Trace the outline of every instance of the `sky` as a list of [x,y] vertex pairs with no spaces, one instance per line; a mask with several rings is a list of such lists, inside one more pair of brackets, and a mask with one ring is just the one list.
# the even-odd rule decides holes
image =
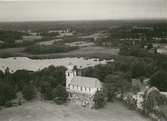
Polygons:
[[134,19],[167,19],[167,0],[0,0],[0,21],[50,21],[71,20],[107,20]]

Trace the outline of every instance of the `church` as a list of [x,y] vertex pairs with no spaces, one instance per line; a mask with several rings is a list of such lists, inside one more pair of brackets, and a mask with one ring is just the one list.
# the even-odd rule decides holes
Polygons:
[[96,92],[96,91],[101,90],[102,86],[102,84],[98,79],[94,78],[86,77],[77,75],[77,71],[78,70],[74,69],[74,65],[70,64],[67,69],[66,72],[66,89],[69,94],[69,98],[71,102],[82,106],[91,108],[94,104],[94,103],[93,99]]

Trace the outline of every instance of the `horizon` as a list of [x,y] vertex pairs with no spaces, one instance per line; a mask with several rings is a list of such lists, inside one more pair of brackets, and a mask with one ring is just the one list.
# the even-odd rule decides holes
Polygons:
[[140,21],[152,21],[159,22],[163,22],[167,23],[167,18],[163,18],[165,19],[90,19],[76,20],[78,19],[74,20],[36,20],[22,21],[0,21],[0,23],[20,23],[29,22],[27,23],[31,22],[29,23],[34,22],[90,22],[97,21],[95,22],[110,21],[124,21],[122,22],[131,21],[137,21],[135,22]]
[[34,21],[84,21],[105,20],[158,20],[166,20],[167,18],[167,1],[165,0],[127,0],[121,1],[123,0],[68,0],[48,0],[50,1],[42,0],[33,0],[35,1],[29,0],[0,0],[0,21],[3,22],[17,22]]

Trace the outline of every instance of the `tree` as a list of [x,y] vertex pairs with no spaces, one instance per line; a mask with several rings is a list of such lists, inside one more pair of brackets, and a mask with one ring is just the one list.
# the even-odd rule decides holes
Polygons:
[[94,108],[96,109],[103,108],[106,102],[106,97],[104,92],[102,91],[97,91],[95,95],[93,100],[94,102]]
[[17,85],[17,91],[22,91],[24,86],[28,84],[29,84],[32,79],[33,76],[31,74],[33,73],[31,71],[23,70],[18,70],[12,74],[12,80],[16,81],[15,82],[15,85]]
[[118,72],[117,73],[111,74],[107,76],[106,77],[104,83],[104,88],[105,90],[109,101],[112,101],[114,96],[117,94],[121,94],[122,97],[125,91],[126,92],[128,89],[129,91],[130,83],[128,81],[127,77],[124,73]]
[[57,86],[57,87],[52,90],[52,96],[54,100],[57,104],[62,104],[66,102],[68,97],[68,93],[65,88],[64,86],[60,85]]
[[35,96],[36,94],[34,86],[31,84],[27,84],[29,85],[24,86],[22,93],[23,93],[23,97],[27,100],[32,100]]
[[145,63],[143,61],[139,61],[139,60],[135,62],[132,64],[132,70],[131,68],[132,72],[132,77],[134,78],[138,78],[142,76],[145,76]]
[[112,73],[113,69],[113,65],[112,67],[111,64],[104,65],[98,64],[100,65],[95,66],[95,75],[94,73],[95,77],[97,77],[100,81],[104,82],[105,75],[106,77],[107,75]]
[[52,90],[58,86],[59,85],[65,86],[66,79],[65,74],[65,72],[66,68],[62,66],[56,67],[52,65],[48,67],[41,70],[37,72],[36,71],[34,75],[34,79],[33,83],[34,81],[37,88],[38,86],[38,90],[39,89],[41,93],[44,98],[45,99],[49,100],[53,99],[52,94]]
[[42,75],[46,75],[41,77],[48,79],[46,80],[50,80],[50,83],[53,83],[51,84],[53,87],[54,89],[58,84],[65,85],[66,80],[65,76],[65,72],[66,68],[62,66],[56,67],[52,65],[47,68],[43,68],[45,69],[41,70],[39,75],[41,76]]
[[160,69],[166,71],[167,71],[167,63],[166,59],[167,61],[167,56],[165,55],[160,54],[156,54],[153,59],[156,60],[157,64],[157,65],[159,68]]
[[4,78],[4,74],[3,71],[0,70],[0,79],[3,79]]
[[15,98],[16,97],[16,93],[13,87],[14,86],[12,86],[4,81],[2,80],[0,80],[0,105],[3,105],[9,101]]
[[152,76],[150,81],[150,85],[153,86],[157,87],[160,91],[167,91],[167,72],[162,70],[160,71],[158,71]]
[[83,76],[92,77],[94,76],[94,71],[96,70],[92,67],[88,67],[83,69],[82,70],[82,74]]
[[42,81],[40,84],[40,91],[42,94],[44,98],[44,99],[49,100],[53,99],[52,98],[52,89],[51,84],[47,81]]

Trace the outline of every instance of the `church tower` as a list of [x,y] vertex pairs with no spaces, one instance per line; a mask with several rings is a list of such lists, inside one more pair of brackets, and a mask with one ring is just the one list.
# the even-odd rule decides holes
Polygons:
[[72,65],[71,62],[67,68],[66,73],[66,88],[68,88],[68,86],[72,80],[73,78],[73,77],[77,76],[76,70],[74,69],[74,65]]

